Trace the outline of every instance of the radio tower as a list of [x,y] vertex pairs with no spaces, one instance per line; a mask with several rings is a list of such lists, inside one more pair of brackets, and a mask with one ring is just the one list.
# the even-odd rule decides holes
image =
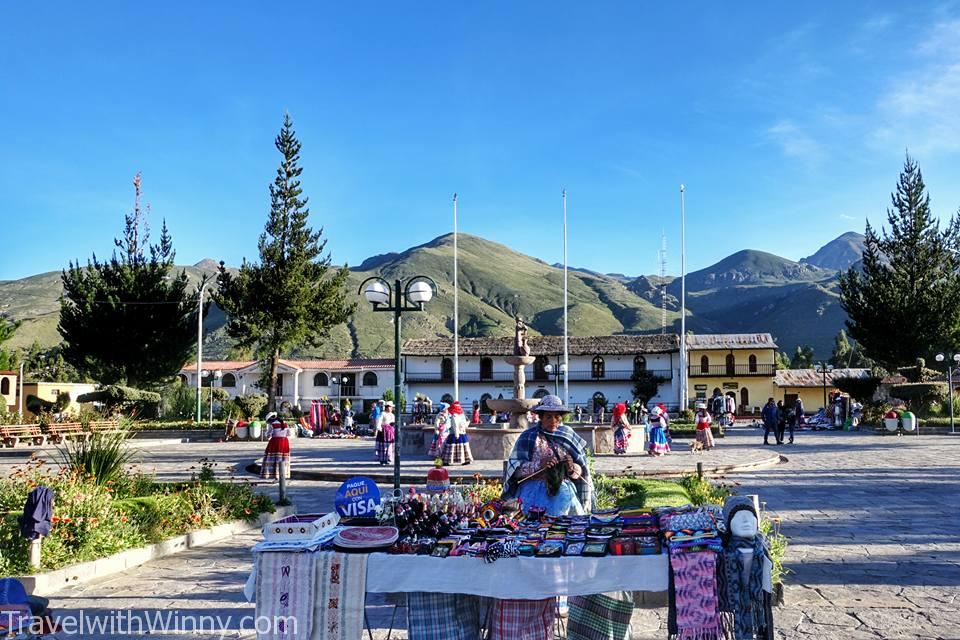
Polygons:
[[667,259],[666,254],[666,237],[662,230],[661,235],[661,246],[659,252],[659,258],[660,268],[659,273],[660,281],[661,307],[661,333],[666,335],[667,329],[667,301],[666,278]]

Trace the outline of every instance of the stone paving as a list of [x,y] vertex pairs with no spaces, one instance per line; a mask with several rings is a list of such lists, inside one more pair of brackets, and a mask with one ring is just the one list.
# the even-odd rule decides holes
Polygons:
[[[801,433],[793,446],[762,448],[786,454],[790,462],[768,469],[728,476],[740,493],[758,493],[769,512],[780,517],[789,540],[786,606],[776,609],[777,637],[787,639],[931,638],[960,640],[960,540],[953,523],[960,514],[960,439],[947,436],[883,437],[865,433]],[[250,567],[249,549],[258,536],[253,533],[151,563],[114,577],[54,594],[52,605],[60,611],[133,611],[176,616],[203,613],[231,620],[224,637],[254,637],[240,629],[240,615],[251,615],[252,605],[244,602],[241,589]],[[260,447],[186,444],[151,450],[142,464],[166,478],[184,477],[196,457],[210,457],[227,464],[245,464]],[[337,483],[298,481],[291,482],[291,493],[301,512],[328,509]],[[634,619],[634,640],[664,639],[663,609],[637,610]],[[736,429],[721,443],[723,451],[755,451],[761,435],[753,429]],[[369,608],[375,638],[385,638],[392,606],[377,597]],[[138,636],[98,632],[82,636],[110,640]],[[199,637],[198,632],[167,637]],[[406,633],[394,631],[393,638],[404,638]],[[401,627],[404,616],[402,609],[397,617]]]

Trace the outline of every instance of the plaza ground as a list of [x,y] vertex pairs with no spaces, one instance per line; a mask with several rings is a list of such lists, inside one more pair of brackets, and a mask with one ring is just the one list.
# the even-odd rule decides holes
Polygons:
[[[739,493],[758,493],[770,513],[782,518],[782,529],[788,536],[786,605],[775,610],[778,639],[960,638],[960,540],[954,523],[960,511],[960,439],[947,436],[880,437],[870,433],[802,432],[793,446],[762,447],[760,432],[747,427],[731,430],[716,452],[695,456],[685,450],[660,461],[637,455],[619,459],[601,457],[599,465],[631,465],[641,470],[656,465],[690,468],[698,461],[755,456],[757,451],[777,451],[790,461],[767,469],[728,475]],[[116,576],[52,594],[52,606],[60,613],[84,612],[87,617],[108,617],[112,611],[131,611],[148,616],[172,614],[173,621],[193,615],[217,616],[228,625],[225,638],[254,638],[240,629],[241,617],[252,614],[253,606],[243,600],[242,587],[250,570],[251,550],[260,533],[251,533],[153,562]],[[241,469],[260,455],[260,445],[248,443],[214,444],[185,443],[144,448],[141,465],[164,479],[183,479],[204,456]],[[330,441],[302,446],[300,466],[345,466],[346,472],[366,458],[361,444]],[[300,512],[328,511],[338,482],[293,480],[289,491]],[[665,639],[664,609],[637,609],[634,618],[634,639]],[[385,638],[393,607],[378,596],[368,607],[375,638]],[[393,638],[405,638],[403,608],[399,610]],[[99,632],[83,636],[113,640],[135,636]],[[0,469],[7,471],[14,460],[6,456],[0,459]],[[199,637],[197,633],[166,635],[170,638]]]

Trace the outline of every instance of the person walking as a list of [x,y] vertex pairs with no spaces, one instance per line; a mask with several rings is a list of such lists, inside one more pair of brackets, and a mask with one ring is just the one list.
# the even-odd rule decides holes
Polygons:
[[394,455],[396,420],[393,401],[386,401],[384,405],[384,409],[379,415],[375,429],[375,436],[376,444],[375,451],[378,462],[382,465],[393,464]]
[[631,425],[627,418],[627,407],[625,403],[617,403],[614,408],[611,426],[614,431],[614,451],[615,455],[621,455],[626,454],[629,446],[629,442],[631,435]]
[[697,412],[695,421],[696,427],[696,440],[701,443],[703,450],[711,450],[715,445],[711,429],[712,419],[706,407],[706,403],[697,403]]
[[770,445],[768,440],[770,433],[773,433],[776,441],[779,418],[779,412],[776,404],[774,398],[770,397],[761,412],[761,416],[764,428],[764,445]]
[[778,417],[776,437],[777,445],[783,445],[784,434],[786,427],[787,419],[788,421],[787,411],[784,406],[783,401],[777,401]]
[[434,423],[434,437],[427,454],[434,459],[442,456],[443,450],[450,427],[451,417],[448,410],[450,405],[442,402],[439,406],[439,412],[435,418]]
[[382,410],[381,405],[379,401],[373,403],[369,416],[369,426],[371,432],[375,432],[377,427]]
[[726,396],[725,403],[725,407],[728,419],[727,420],[727,425],[732,427],[735,421],[736,413],[736,400],[735,395],[731,394]]
[[648,447],[648,454],[654,456],[661,456],[671,451],[667,435],[667,431],[669,423],[669,419],[662,407],[658,405],[653,408],[650,420],[650,439]]
[[290,431],[288,427],[278,416],[276,412],[270,412],[265,420],[268,426],[270,438],[267,444],[261,465],[260,477],[265,479],[278,480],[281,474],[285,478],[290,478],[290,450],[289,437]]
[[451,416],[450,430],[442,451],[442,461],[445,466],[454,465],[467,465],[473,462],[473,458],[467,433],[467,420],[459,400],[454,400],[448,410]]
[[480,406],[479,402],[474,401],[471,423],[476,425],[481,423]]
[[793,414],[793,418],[790,422],[789,427],[790,431],[789,438],[789,444],[794,444],[794,436],[795,430],[799,427],[803,420],[804,412],[804,406],[801,397],[798,395],[794,404]]

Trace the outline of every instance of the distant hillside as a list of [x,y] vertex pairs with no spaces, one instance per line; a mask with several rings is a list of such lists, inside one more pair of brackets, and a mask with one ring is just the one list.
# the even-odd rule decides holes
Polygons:
[[863,256],[865,235],[855,232],[847,232],[822,247],[810,257],[802,259],[801,262],[814,266],[835,271],[847,269],[861,260]]
[[[760,251],[742,250],[711,266],[687,275],[687,328],[697,332],[772,332],[783,350],[790,351],[798,344],[811,344],[819,355],[827,355],[844,319],[836,293],[836,269],[811,263],[819,255],[825,264],[836,264],[844,246],[855,244],[855,234],[846,234],[828,244],[803,264]],[[562,269],[482,238],[461,233],[459,239],[460,331],[463,336],[512,335],[514,313],[524,316],[533,333],[560,335],[563,327]],[[569,327],[572,335],[586,335],[658,332],[661,320],[659,278],[655,276],[626,277],[579,268],[569,270]],[[363,279],[375,274],[390,280],[418,275],[431,276],[441,290],[424,312],[403,315],[403,338],[447,337],[453,334],[452,235],[445,235],[417,247],[371,257],[351,270],[349,286],[351,297]],[[0,311],[25,322],[10,344],[24,348],[36,340],[45,345],[56,345],[61,285],[58,271],[0,283]],[[358,309],[346,326],[336,328],[321,349],[300,349],[290,355],[379,357],[392,355],[393,335],[390,314],[376,313],[357,295]],[[212,309],[205,321],[204,352],[210,357],[227,357],[233,347],[223,328],[225,318],[219,309]],[[667,277],[668,325],[673,332],[679,329],[680,278]],[[214,273],[218,262],[207,258],[196,265],[183,267],[193,281]]]

